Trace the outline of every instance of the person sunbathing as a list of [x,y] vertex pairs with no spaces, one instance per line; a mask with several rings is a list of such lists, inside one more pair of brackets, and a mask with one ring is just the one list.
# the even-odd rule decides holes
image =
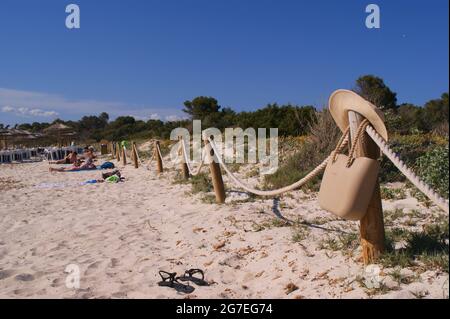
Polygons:
[[93,153],[91,150],[87,150],[84,154],[85,161],[82,163],[79,161],[75,162],[73,166],[69,168],[63,168],[65,167],[57,168],[49,167],[49,171],[52,172],[67,172],[74,171],[89,170],[96,169],[96,166],[93,161]]
[[77,152],[71,151],[70,151],[65,158],[57,161],[52,161],[48,163],[50,164],[73,164],[77,162]]

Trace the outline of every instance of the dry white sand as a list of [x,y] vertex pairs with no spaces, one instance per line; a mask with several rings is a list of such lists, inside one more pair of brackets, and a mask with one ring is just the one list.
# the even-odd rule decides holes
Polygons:
[[[100,178],[101,171],[65,173],[49,173],[47,163],[0,165],[0,297],[9,298],[272,298],[448,298],[448,273],[437,270],[416,272],[409,269],[401,270],[404,275],[415,279],[405,284],[398,284],[388,274],[390,269],[382,269],[379,277],[389,289],[376,293],[360,284],[366,274],[358,256],[358,249],[349,254],[320,248],[320,243],[329,237],[337,236],[342,232],[358,232],[358,224],[340,221],[318,207],[315,197],[299,191],[278,200],[250,200],[236,193],[228,193],[227,205],[205,204],[198,195],[189,194],[192,187],[188,184],[173,184],[175,171],[169,171],[158,177],[155,172],[129,166],[120,169],[127,180],[123,183],[110,184],[78,185],[83,181]],[[158,269],[180,273],[189,268],[202,268],[211,285],[207,287],[194,286],[195,290],[190,296],[159,285]],[[274,220],[278,214],[288,219],[311,222],[311,226],[302,226],[299,235],[301,242],[293,242],[294,227],[282,227]],[[400,207],[432,214],[433,210],[422,207],[413,198],[401,201],[384,203],[385,209]],[[67,288],[65,268],[72,263],[80,268],[80,289]]]

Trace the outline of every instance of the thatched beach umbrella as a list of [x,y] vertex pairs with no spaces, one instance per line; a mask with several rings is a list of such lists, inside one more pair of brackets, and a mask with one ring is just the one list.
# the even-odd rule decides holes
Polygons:
[[61,137],[75,136],[77,134],[76,133],[73,128],[61,123],[56,123],[43,130],[48,135],[52,135],[56,134],[58,144],[61,144]]
[[34,138],[33,134],[31,132],[24,130],[18,129],[12,128],[14,129],[4,129],[0,131],[0,136],[2,137],[3,143],[5,150],[8,146],[8,139],[11,140],[13,145],[17,142],[20,141],[29,140],[30,138]]
[[2,144],[1,142],[0,147],[2,149],[4,148],[5,150],[8,146],[8,137],[9,139],[12,135],[9,131],[9,129],[0,129],[0,136]]

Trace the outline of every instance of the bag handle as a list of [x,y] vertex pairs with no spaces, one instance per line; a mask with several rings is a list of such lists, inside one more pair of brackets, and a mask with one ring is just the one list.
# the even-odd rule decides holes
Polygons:
[[347,136],[350,132],[350,126],[348,126],[339,140],[335,149],[332,153],[332,162],[334,163],[336,160],[337,155],[341,152],[338,150],[340,150]]
[[[360,141],[366,129],[370,124],[370,122],[366,119],[364,119],[360,124],[356,132],[354,140],[351,142],[352,146],[349,152],[349,155],[347,163],[347,167],[351,166],[355,158],[354,156],[358,142]],[[340,153],[339,150],[348,134],[350,138],[350,125],[344,132],[342,136],[337,144],[336,148],[333,152],[332,154],[332,158],[333,164],[336,160],[336,156]]]

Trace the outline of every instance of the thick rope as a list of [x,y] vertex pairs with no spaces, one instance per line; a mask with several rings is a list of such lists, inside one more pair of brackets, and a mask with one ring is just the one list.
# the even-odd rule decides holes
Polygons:
[[[248,186],[241,181],[230,171],[221,158],[214,142],[211,138],[208,138],[210,144],[219,163],[223,168],[231,179],[235,184],[237,186],[249,192],[259,196],[277,196],[297,189],[301,187],[309,182],[318,175],[327,167],[328,161],[332,159],[333,154],[331,154],[319,165],[307,175],[305,177],[293,184],[280,189],[268,191],[264,191],[252,188]],[[340,150],[344,148],[348,143],[348,138],[345,136]]]
[[409,180],[423,193],[439,207],[448,214],[449,212],[449,202],[443,198],[433,190],[432,190],[430,186],[426,184],[409,168],[406,165],[399,157],[400,156],[390,149],[385,140],[369,125],[366,129],[367,134],[370,136],[380,149],[390,160],[406,177]]
[[[360,127],[365,129],[368,134],[380,148],[380,149],[393,163],[414,185],[446,213],[449,213],[449,202],[436,193],[430,186],[426,184],[401,160],[397,154],[390,149],[386,142],[372,127],[362,123]],[[333,153],[311,172],[302,179],[293,184],[277,190],[267,191],[262,191],[249,187],[240,180],[230,171],[221,158],[221,156],[216,155],[217,160],[235,184],[239,187],[253,194],[261,196],[275,196],[298,189],[320,173],[321,171],[325,169],[329,160],[334,158],[335,154],[344,148],[348,143],[348,138],[345,132],[342,142],[338,143],[339,147]],[[209,138],[210,144],[215,154],[220,154],[213,140]]]
[[190,161],[187,154],[186,145],[183,139],[180,141],[182,145],[182,150],[185,162],[189,171],[190,175],[195,176],[197,176],[200,172],[204,164],[205,155],[206,147],[203,149],[201,157],[201,161],[199,165],[195,171],[194,170],[191,166]]
[[[374,128],[368,125],[368,123],[362,122],[358,131],[361,134],[364,129],[377,145],[380,149],[405,176],[409,180],[423,193],[447,214],[449,213],[449,202],[439,195],[428,185],[423,182],[399,157],[395,152],[391,150],[384,139],[376,132]],[[329,161],[334,159],[336,155],[346,147],[348,143],[348,129],[341,138],[336,149],[320,164],[305,177],[293,184],[276,190],[266,191],[255,189],[245,184],[231,172],[223,161],[217,149],[216,145],[212,139],[208,138],[211,147],[215,154],[215,157],[234,183],[237,186],[249,192],[259,196],[276,196],[298,189],[310,181],[326,168]],[[191,175],[198,175],[204,163],[204,152],[206,147],[202,153],[202,160],[199,166],[195,172],[190,165],[189,158],[187,157],[186,146],[182,140],[182,150],[185,162]],[[163,159],[159,146],[157,146],[157,151],[161,159]],[[155,157],[153,155],[149,162]],[[349,155],[349,160],[353,157]],[[138,156],[139,161],[142,163]]]
[[347,164],[347,168],[351,166],[354,161],[355,157],[355,153],[358,146],[364,136],[364,133],[367,127],[369,126],[370,122],[366,119],[364,119],[360,124],[355,135],[355,137],[353,141],[352,140],[351,150],[350,148]]
[[346,143],[348,143],[350,130],[350,126],[348,126],[339,140],[334,151],[331,154],[333,164],[336,160],[337,155],[340,153],[343,148],[342,146],[346,140]]
[[139,153],[136,145],[135,147],[135,151],[138,161],[142,167],[144,167],[148,170],[150,170],[150,165],[152,162],[155,156],[154,151],[151,157],[148,162],[148,164],[144,164],[140,158]]
[[174,164],[173,161],[170,166],[168,164],[167,166],[167,162],[164,159],[161,153],[160,147],[157,143],[157,151],[160,157],[162,162],[163,162],[164,167],[168,168],[169,169],[174,168],[177,163],[178,165],[181,161],[180,157],[178,156]]

